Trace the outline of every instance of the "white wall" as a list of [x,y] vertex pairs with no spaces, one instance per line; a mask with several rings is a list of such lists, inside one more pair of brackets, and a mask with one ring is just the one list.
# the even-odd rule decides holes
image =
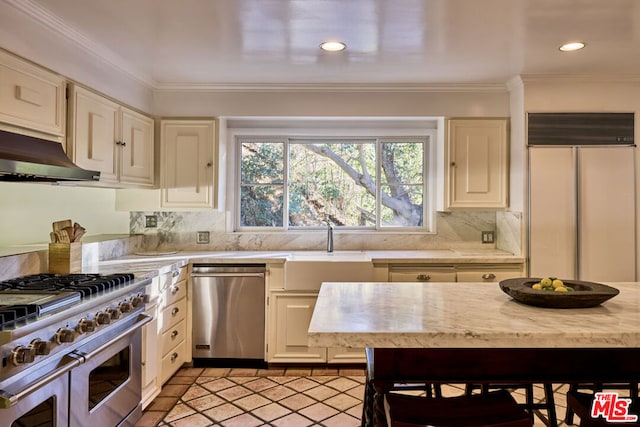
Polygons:
[[2,203],[0,210],[0,247],[36,243],[44,243],[49,241],[49,234],[52,230],[51,222],[67,219],[77,222],[87,229],[87,235],[110,234],[129,234],[129,212],[115,212],[115,189],[72,187],[30,183],[2,183],[0,185],[0,199]]

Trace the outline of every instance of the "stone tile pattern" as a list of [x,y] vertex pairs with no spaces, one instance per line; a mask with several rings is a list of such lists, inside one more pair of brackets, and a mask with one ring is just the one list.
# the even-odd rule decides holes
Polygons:
[[[234,427],[260,427],[264,426],[285,427],[303,427],[307,426],[338,427],[360,426],[365,377],[363,369],[290,368],[286,369],[271,368],[267,370],[215,368],[183,368],[165,384],[160,395],[145,410],[136,427]],[[566,385],[555,385],[554,389],[559,425],[564,427]],[[454,396],[464,393],[463,385],[445,385],[442,392],[446,396]],[[542,410],[535,419],[535,427],[545,426],[546,415]],[[537,401],[545,399],[542,387],[534,387],[534,395]],[[513,390],[514,397],[520,402],[524,402],[524,391]]]

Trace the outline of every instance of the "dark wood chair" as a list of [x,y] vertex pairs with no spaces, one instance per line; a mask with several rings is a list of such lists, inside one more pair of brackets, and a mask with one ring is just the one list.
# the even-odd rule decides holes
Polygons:
[[390,392],[384,395],[384,405],[388,427],[414,427],[423,426],[446,427],[531,427],[533,423],[529,415],[506,390],[499,390],[493,392],[478,394],[439,398],[432,398],[402,394],[395,392]]
[[533,388],[533,384],[469,384],[466,385],[466,394],[471,395],[474,389],[480,388],[484,394],[492,390],[497,390],[504,389],[508,390],[519,389],[524,389],[525,393],[525,403],[522,405],[527,411],[533,421],[534,415],[534,411],[542,409],[546,412],[547,419],[546,424],[550,427],[557,427],[558,425],[553,388],[551,383],[544,383],[543,386],[545,397],[544,402],[535,402]]
[[[597,383],[572,383],[569,387],[569,392],[567,396],[567,401],[569,401],[569,393],[573,393],[580,392],[580,390],[586,390],[591,396],[596,392],[601,391],[605,389],[610,390],[622,390],[628,394],[626,396],[639,396],[639,388],[638,383],[609,383],[605,384]],[[565,416],[565,423],[569,425],[573,424],[574,411],[571,405],[567,404],[567,410]],[[577,400],[575,406],[579,406]]]
[[[586,393],[574,390],[570,390],[567,394],[567,412],[569,409],[580,418],[580,427],[585,427],[626,426],[640,426],[640,420],[635,422],[607,422],[603,417],[593,418],[591,415],[591,408],[594,397],[594,393]],[[638,401],[636,398],[629,408],[629,413],[631,414],[640,415],[640,406]]]

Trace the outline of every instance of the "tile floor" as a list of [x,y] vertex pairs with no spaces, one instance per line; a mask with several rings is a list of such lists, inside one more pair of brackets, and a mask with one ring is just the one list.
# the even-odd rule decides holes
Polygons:
[[[174,375],[163,388],[161,393],[146,409],[135,427],[218,427],[244,427],[277,426],[299,427],[312,426],[337,427],[360,426],[365,377],[363,369],[286,368],[276,369],[183,368]],[[564,426],[566,385],[555,385],[554,389],[559,425]],[[461,394],[463,386],[443,386],[443,394],[447,396]],[[544,411],[541,411],[540,417],[536,417],[535,427],[544,426]],[[542,387],[534,389],[535,399],[544,399]],[[513,393],[517,401],[524,401],[524,394],[517,390]]]

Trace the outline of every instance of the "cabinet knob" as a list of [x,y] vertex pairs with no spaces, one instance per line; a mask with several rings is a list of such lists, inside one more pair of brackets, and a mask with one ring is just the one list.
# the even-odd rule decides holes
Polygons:
[[175,286],[171,286],[170,291],[172,295],[174,295],[180,291],[180,287],[176,285]]
[[481,278],[487,280],[491,280],[496,278],[496,275],[492,273],[486,273],[481,276]]
[[171,358],[170,358],[172,362],[176,360],[179,356],[177,352],[176,354],[175,351],[171,356]]
[[171,336],[171,338],[174,338],[178,336],[179,332],[177,330],[173,330],[175,331],[172,331]]
[[431,277],[429,275],[425,274],[420,274],[416,276],[416,279],[419,281],[427,281],[431,280]]
[[450,166],[451,164],[451,167],[455,167],[456,165],[456,163],[455,162],[451,162]]
[[210,162],[207,162],[206,166],[209,168],[213,166],[213,162],[209,161]]
[[178,315],[179,309],[178,307],[174,307],[171,312],[171,313],[174,317],[177,313]]

